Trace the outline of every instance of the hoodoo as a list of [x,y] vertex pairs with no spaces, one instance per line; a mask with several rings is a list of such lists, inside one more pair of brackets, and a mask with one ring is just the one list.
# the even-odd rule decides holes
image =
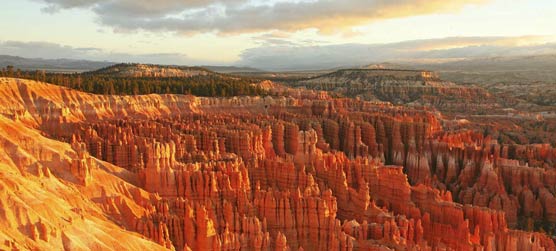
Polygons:
[[419,108],[405,108],[353,99],[331,98],[306,89],[286,99],[279,97],[203,98],[181,95],[114,96],[89,94],[30,80],[2,78],[0,96],[0,188],[0,248],[8,250],[36,249],[179,250],[519,250],[555,250],[551,224],[539,231],[538,222],[555,222],[556,216],[554,190],[556,149],[546,145],[503,145],[478,133],[467,131],[445,131],[441,115]]

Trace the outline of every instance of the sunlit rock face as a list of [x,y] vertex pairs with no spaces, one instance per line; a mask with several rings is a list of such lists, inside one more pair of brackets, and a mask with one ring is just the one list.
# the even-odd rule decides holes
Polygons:
[[82,250],[398,250],[556,250],[551,235],[555,222],[556,150],[546,145],[502,145],[478,133],[466,131],[449,132],[444,130],[438,113],[350,99],[333,99],[319,92],[294,90],[290,97],[199,98],[179,95],[97,96],[27,80],[0,79],[0,206],[0,249]]

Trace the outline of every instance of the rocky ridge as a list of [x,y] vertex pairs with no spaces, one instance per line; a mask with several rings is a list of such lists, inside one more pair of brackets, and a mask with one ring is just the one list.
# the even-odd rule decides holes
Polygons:
[[472,111],[499,106],[488,92],[481,88],[469,86],[461,86],[451,82],[442,80],[435,72],[415,70],[389,69],[344,69],[310,78],[291,82],[292,86],[318,90],[333,91],[349,97],[358,97],[365,100],[390,102],[396,104],[425,105],[432,106],[444,112]]
[[143,64],[118,64],[110,66],[87,73],[89,74],[105,74],[113,76],[124,77],[151,77],[149,78],[158,77],[189,77],[203,75],[217,74],[211,71],[198,67],[170,66],[157,65]]

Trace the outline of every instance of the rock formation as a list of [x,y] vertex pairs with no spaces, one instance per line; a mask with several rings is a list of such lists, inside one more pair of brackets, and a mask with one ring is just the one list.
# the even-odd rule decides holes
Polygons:
[[445,112],[455,113],[466,111],[478,111],[488,108],[500,108],[493,96],[484,89],[476,87],[457,85],[448,81],[441,80],[435,72],[412,70],[380,69],[345,69],[299,81],[295,81],[289,84],[296,87],[302,86],[311,89],[337,92],[350,97],[358,97],[366,100],[390,102],[396,104],[422,105],[435,107]]
[[307,90],[288,97],[265,97],[204,98],[176,95],[119,96],[96,96],[36,82],[13,79],[0,79],[0,176],[0,249],[205,250],[556,250],[552,235],[556,221],[556,195],[555,149],[545,145],[503,145],[476,132],[443,130],[440,115],[424,109],[401,107],[352,99],[335,99]]

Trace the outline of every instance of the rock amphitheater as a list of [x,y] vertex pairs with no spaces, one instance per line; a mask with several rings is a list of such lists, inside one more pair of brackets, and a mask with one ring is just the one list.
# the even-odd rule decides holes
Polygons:
[[554,239],[547,233],[521,230],[519,226],[541,222],[556,223],[556,149],[546,145],[501,145],[495,140],[471,131],[446,131],[438,113],[416,108],[402,107],[353,99],[332,98],[320,91],[291,91],[289,97],[260,97],[204,98],[181,95],[109,96],[93,95],[35,81],[7,78],[0,78],[0,250],[327,250],[331,251],[442,250],[524,250],[555,250]]

